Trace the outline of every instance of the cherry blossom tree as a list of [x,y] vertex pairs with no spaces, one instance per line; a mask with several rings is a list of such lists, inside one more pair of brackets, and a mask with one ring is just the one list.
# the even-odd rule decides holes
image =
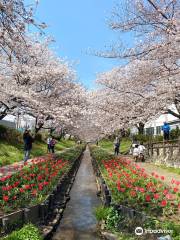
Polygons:
[[13,114],[17,107],[22,114],[28,114],[36,118],[36,133],[45,125],[45,122],[53,123],[54,127],[54,120],[62,122],[67,122],[75,116],[80,113],[79,107],[84,100],[82,96],[83,89],[79,84],[75,82],[75,73],[69,64],[55,55],[49,48],[49,39],[45,39],[43,42],[26,39],[28,44],[28,48],[19,49],[18,58],[14,58],[9,64],[9,61],[4,61],[3,67],[1,73],[1,90],[2,94],[0,99],[2,104],[1,119],[8,113]]
[[[99,75],[97,80],[103,87],[102,91],[106,88],[109,92],[107,98],[114,112],[122,122],[128,122],[137,126],[142,133],[144,123],[152,117],[165,112],[171,113],[180,119],[180,83],[179,79],[180,73],[179,69],[180,49],[180,1],[176,0],[164,0],[160,1],[156,0],[140,0],[130,1],[126,0],[117,4],[113,11],[113,15],[109,25],[112,29],[121,33],[131,33],[136,40],[134,46],[129,46],[122,41],[116,45],[112,46],[109,51],[97,54],[104,57],[120,58],[128,60],[126,66],[112,69],[113,70]],[[173,103],[176,106],[177,112],[169,108]],[[111,97],[112,93],[117,95],[117,101],[115,101],[115,97]],[[113,115],[111,115],[114,120],[117,118]],[[110,110],[107,106],[106,110],[109,112]]]
[[[23,0],[18,0],[6,1],[4,0],[0,2],[0,50],[1,54],[0,59],[0,119],[2,119],[8,114],[17,115],[30,115],[35,118],[36,125],[35,128],[36,134],[41,128],[50,129],[54,129],[62,127],[74,132],[79,128],[79,124],[86,106],[86,92],[83,86],[76,81],[76,75],[70,63],[60,58],[49,48],[52,41],[49,37],[42,38],[42,29],[46,27],[45,23],[38,23],[34,21],[34,10],[37,5],[30,5],[26,6]],[[30,25],[35,26],[41,33],[30,37],[27,30]]]
[[24,45],[22,46],[26,47],[26,40],[25,38],[28,26],[32,25],[42,32],[42,29],[46,27],[46,23],[37,23],[35,22],[33,14],[34,14],[34,10],[37,6],[37,1],[33,4],[26,6],[24,0],[1,0],[0,3],[0,50],[1,54],[5,54],[9,61],[11,61],[12,57],[17,57],[18,55],[18,47]]

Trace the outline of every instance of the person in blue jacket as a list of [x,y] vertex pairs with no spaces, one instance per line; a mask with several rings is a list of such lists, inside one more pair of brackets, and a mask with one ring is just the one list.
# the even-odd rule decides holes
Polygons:
[[169,140],[170,132],[170,127],[168,123],[166,122],[164,122],[164,126],[163,124],[162,128],[164,139],[165,140]]

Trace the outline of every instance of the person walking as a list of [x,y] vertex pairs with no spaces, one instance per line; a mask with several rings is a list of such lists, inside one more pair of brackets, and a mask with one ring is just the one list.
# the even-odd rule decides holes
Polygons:
[[51,143],[52,137],[50,135],[47,139],[47,152],[50,153],[51,151]]
[[24,135],[23,133],[24,148],[24,163],[29,159],[31,150],[32,150],[32,144],[34,140],[30,133],[32,131],[28,130],[25,130]]
[[170,136],[170,127],[168,123],[166,122],[164,122],[164,126],[163,124],[162,129],[165,142],[166,141],[168,141]]
[[117,136],[114,142],[114,153],[115,155],[119,155],[120,149],[120,140]]
[[143,163],[145,160],[145,151],[146,149],[144,145],[143,146],[143,142],[142,141],[138,147],[139,155],[139,161],[140,159]]
[[133,151],[133,156],[136,163],[137,161],[139,156],[139,152],[138,145],[136,144]]
[[55,151],[55,147],[56,141],[54,137],[52,137],[50,144],[51,150],[53,154]]

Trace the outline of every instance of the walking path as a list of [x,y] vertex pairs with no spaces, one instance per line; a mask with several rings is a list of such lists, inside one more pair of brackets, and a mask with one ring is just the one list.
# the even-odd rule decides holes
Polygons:
[[[21,161],[19,162],[18,162],[8,165],[1,167],[0,168],[0,177],[2,177],[15,173],[15,172],[20,170],[24,165],[24,163],[25,162]],[[27,165],[31,164],[31,160],[28,160],[26,164],[29,164]]]
[[[171,172],[156,165],[151,163],[146,163],[138,162],[137,164],[142,168],[144,168],[147,173],[151,175],[152,172],[156,173],[159,177],[163,176],[166,178],[162,181],[164,182],[168,185],[170,186],[172,183],[172,179],[173,179],[180,182],[180,175]],[[160,177],[159,180],[161,180]]]
[[[24,162],[25,161],[18,161],[20,162],[16,162],[12,164],[1,167],[0,168],[0,178],[14,173],[20,170],[21,170],[21,168],[25,165]],[[45,154],[47,155],[31,158],[33,159],[29,159],[26,163],[26,165],[28,165],[32,164],[32,160],[43,158],[44,158],[49,154]],[[56,154],[61,153],[68,150],[69,149],[71,148],[66,148],[61,151],[58,151],[54,153]]]
[[97,224],[94,213],[94,208],[100,205],[100,201],[96,195],[97,190],[91,162],[91,158],[90,156],[89,149],[86,149],[79,169],[73,186],[70,195],[70,200],[65,210],[64,215],[61,221],[61,223],[54,236],[52,240],[96,240],[100,239],[97,233],[96,224]]
[[[172,186],[172,180],[179,181],[180,184],[180,175],[176,173],[171,172],[166,169],[163,169],[162,167],[150,162],[146,161],[147,162],[137,162],[137,166],[138,165],[142,168],[144,168],[147,174],[151,175],[152,173],[156,173],[154,174],[158,175],[158,179],[163,182],[170,186]],[[134,162],[132,155],[125,155],[133,162]],[[164,180],[163,180],[159,177],[164,176]]]

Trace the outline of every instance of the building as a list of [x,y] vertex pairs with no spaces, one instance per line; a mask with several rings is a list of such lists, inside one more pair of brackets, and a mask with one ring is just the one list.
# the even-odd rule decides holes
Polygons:
[[12,121],[6,120],[0,120],[0,125],[2,125],[6,127],[15,129],[16,127],[16,123]]
[[[171,114],[161,114],[160,116],[158,115],[149,121],[145,123],[144,132],[147,135],[152,135],[156,136],[157,135],[161,135],[163,134],[162,130],[161,130],[164,123],[165,122],[166,122],[170,125],[171,129],[176,129],[178,126],[180,129],[180,119],[178,118],[177,118]],[[134,135],[138,134],[138,130],[136,126],[133,126],[131,129],[131,134]],[[178,113],[175,107],[175,106],[172,105],[170,108],[175,112]]]
[[30,129],[34,128],[35,124],[35,118],[32,117],[27,115],[23,115],[23,116],[21,115],[17,117],[12,115],[7,115],[4,119],[0,121],[0,125],[3,125],[7,127],[18,129],[22,131],[27,128],[31,128]]
[[145,134],[148,135],[160,135],[162,134],[162,130],[161,130],[164,123],[165,122],[166,122],[170,125],[171,129],[176,129],[176,127],[179,127],[180,129],[180,119],[170,114],[163,114],[158,117],[151,120],[145,124]]

